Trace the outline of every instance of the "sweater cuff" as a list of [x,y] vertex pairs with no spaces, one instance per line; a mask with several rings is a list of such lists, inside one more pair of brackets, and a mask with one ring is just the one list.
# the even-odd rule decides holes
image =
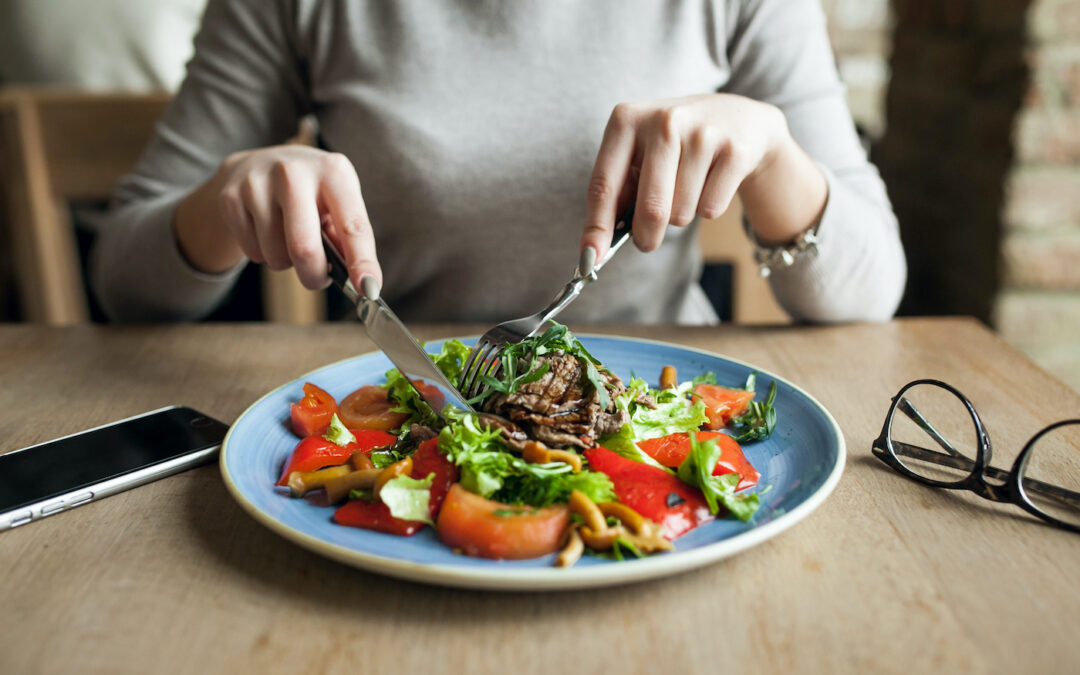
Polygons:
[[213,311],[227,296],[247,261],[243,261],[231,269],[219,274],[210,274],[194,269],[180,251],[173,225],[176,209],[184,195],[171,196],[138,205],[136,214],[121,208],[112,226],[103,229],[94,253],[93,274],[100,302],[110,318],[120,321],[162,321],[199,319]]
[[773,267],[770,282],[778,301],[792,317],[798,320],[833,322],[868,320],[881,321],[890,319],[897,307],[903,290],[906,268],[894,218],[887,204],[883,206],[865,197],[836,176],[832,170],[819,164],[828,184],[828,197],[818,228],[817,254],[799,257],[791,267]]

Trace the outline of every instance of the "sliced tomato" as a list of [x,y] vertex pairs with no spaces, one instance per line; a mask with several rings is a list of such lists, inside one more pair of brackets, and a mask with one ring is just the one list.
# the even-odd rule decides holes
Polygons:
[[434,473],[435,477],[433,481],[429,503],[431,516],[433,521],[438,514],[445,498],[451,487],[458,479],[458,468],[438,450],[438,439],[434,438],[420,444],[418,448],[412,456],[413,462],[411,477],[422,481],[428,475]]
[[348,428],[371,429],[389,431],[398,429],[408,418],[408,414],[391,411],[397,404],[388,399],[386,390],[376,385],[365,385],[346,396],[340,403],[338,413],[340,419]]
[[337,404],[333,397],[321,388],[311,383],[305,383],[303,387],[304,397],[298,402],[291,405],[290,410],[291,426],[294,433],[301,438],[324,433],[330,423],[333,416],[338,410]]
[[346,463],[354,452],[359,450],[369,454],[373,449],[387,446],[395,442],[397,437],[382,430],[351,430],[357,440],[345,446],[338,445],[318,435],[309,436],[298,443],[286,463],[277,485],[282,486],[287,485],[289,475],[295,471],[308,472],[331,466],[337,466]]
[[[715,439],[722,452],[712,475],[721,475],[734,472],[739,474],[740,480],[736,490],[742,490],[756,485],[761,474],[749,463],[735,439],[725,433],[709,431],[698,431],[696,438],[700,441]],[[666,467],[678,468],[690,452],[689,435],[685,433],[678,433],[663,437],[639,442],[637,447]]]
[[401,536],[411,536],[420,530],[426,523],[418,521],[402,520],[391,515],[389,508],[383,502],[358,499],[347,502],[336,510],[333,517],[334,522],[342,525],[378,531]]
[[592,469],[605,473],[610,477],[619,501],[661,525],[663,536],[671,540],[714,518],[699,490],[682,482],[675,476],[661,469],[621,457],[614,452],[602,447],[594,447],[584,452]]
[[692,401],[703,400],[705,403],[705,411],[709,421],[706,427],[715,430],[722,429],[734,418],[746,412],[750,401],[754,398],[754,392],[736,389],[730,389],[716,385],[700,384],[693,389]]
[[569,521],[569,509],[565,504],[538,509],[502,504],[468,491],[456,482],[450,489],[437,520],[437,533],[442,542],[471,556],[498,559],[524,559],[538,557],[558,551],[561,536]]
[[436,412],[441,411],[445,404],[445,396],[442,391],[435,386],[420,379],[409,380],[421,394],[424,399]]

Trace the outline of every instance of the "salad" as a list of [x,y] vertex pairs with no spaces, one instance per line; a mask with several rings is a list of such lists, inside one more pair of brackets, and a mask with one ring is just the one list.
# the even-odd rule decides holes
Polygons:
[[[333,507],[333,522],[406,537],[432,526],[443,543],[462,554],[497,559],[526,559],[557,553],[554,564],[567,567],[586,554],[623,560],[672,550],[677,537],[720,516],[749,520],[760,504],[753,489],[761,475],[744,457],[740,445],[766,439],[776,426],[775,382],[763,400],[755,400],[755,373],[744,382],[719,384],[708,371],[681,382],[673,367],[664,367],[655,388],[635,375],[626,383],[604,367],[564,325],[554,324],[543,334],[503,349],[496,377],[483,376],[488,389],[471,402],[477,414],[441,405],[439,391],[421,381],[410,382],[393,368],[382,385],[363,385],[339,401],[313,383],[303,385],[303,397],[289,407],[291,427],[300,440],[285,460],[277,485],[288,495]],[[458,380],[470,349],[457,340],[447,340],[432,361],[452,381]]]

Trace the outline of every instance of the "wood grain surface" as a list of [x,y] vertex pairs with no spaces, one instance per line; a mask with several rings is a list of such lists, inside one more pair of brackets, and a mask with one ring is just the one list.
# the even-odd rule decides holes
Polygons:
[[[535,594],[454,590],[397,581],[341,565],[286,542],[248,517],[226,492],[216,465],[200,468],[0,534],[0,673],[109,672],[521,673],[918,672],[1080,672],[1080,536],[1043,525],[1018,509],[905,481],[869,453],[893,394],[908,380],[930,376],[953,383],[975,403],[995,444],[995,464],[1006,467],[1027,438],[1050,421],[1080,416],[1080,396],[971,319],[935,319],[848,326],[767,328],[575,327],[580,330],[645,337],[703,348],[755,364],[803,387],[833,413],[845,435],[849,456],[841,484],[821,508],[781,536],[727,560],[673,578],[594,591]],[[316,367],[373,349],[357,325],[273,326],[264,324],[151,327],[0,327],[0,453],[162,406],[185,403],[230,422],[265,392]],[[480,326],[417,326],[422,339],[477,334]]]

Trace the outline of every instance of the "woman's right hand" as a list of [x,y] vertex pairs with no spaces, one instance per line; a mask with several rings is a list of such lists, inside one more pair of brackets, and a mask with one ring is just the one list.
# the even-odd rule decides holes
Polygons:
[[174,226],[181,251],[195,268],[208,273],[222,273],[240,262],[245,257],[279,271],[293,266],[302,284],[311,290],[328,286],[327,263],[321,236],[323,228],[343,255],[353,284],[359,289],[362,276],[372,275],[381,287],[382,277],[376,254],[374,236],[354,167],[345,156],[299,145],[285,145],[235,153],[226,158],[214,178],[190,194],[177,208]]

